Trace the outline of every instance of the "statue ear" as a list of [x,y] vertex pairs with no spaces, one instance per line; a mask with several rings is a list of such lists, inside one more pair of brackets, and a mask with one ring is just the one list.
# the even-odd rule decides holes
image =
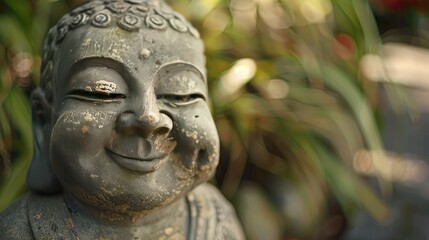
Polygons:
[[46,193],[55,193],[61,191],[61,186],[51,167],[50,160],[50,138],[52,127],[52,109],[51,105],[46,98],[45,94],[42,89],[38,88],[33,91],[31,98],[32,108],[33,149],[34,148],[33,158],[27,175],[27,182],[28,188],[34,191]]

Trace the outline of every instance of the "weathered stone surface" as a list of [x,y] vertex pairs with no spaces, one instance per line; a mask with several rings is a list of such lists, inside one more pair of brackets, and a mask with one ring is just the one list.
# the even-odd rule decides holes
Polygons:
[[194,28],[180,15],[173,11],[161,1],[153,0],[90,1],[65,16],[50,31],[46,39],[43,52],[41,86],[32,95],[35,154],[28,176],[28,185],[33,191],[0,215],[0,239],[244,239],[241,230],[233,210],[217,190],[204,182],[212,177],[219,160],[219,138],[209,108],[203,43]]

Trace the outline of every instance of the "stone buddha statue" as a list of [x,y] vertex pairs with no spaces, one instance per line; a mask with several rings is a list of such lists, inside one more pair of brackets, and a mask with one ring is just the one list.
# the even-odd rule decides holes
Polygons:
[[27,182],[31,191],[0,214],[0,239],[134,239],[203,239],[244,239],[241,229],[231,206],[215,188],[205,182],[213,176],[219,157],[219,139],[209,108],[203,44],[196,30],[180,15],[173,11],[160,0],[88,1],[63,17],[49,32],[45,41],[41,71],[41,85],[32,95],[33,127],[35,154],[28,173]]

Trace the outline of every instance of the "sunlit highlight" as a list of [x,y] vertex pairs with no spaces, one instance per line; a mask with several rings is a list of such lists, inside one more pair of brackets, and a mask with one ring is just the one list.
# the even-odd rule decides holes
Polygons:
[[246,58],[240,60],[236,62],[232,68],[221,78],[220,83],[221,92],[228,94],[226,95],[231,95],[236,92],[242,87],[249,81],[253,78],[256,73],[257,67],[256,62],[252,59]]
[[429,174],[429,165],[421,160],[409,157],[404,157],[390,153],[386,154],[387,161],[384,162],[383,166],[379,167],[373,162],[378,160],[374,156],[376,152],[365,151],[367,150],[362,150],[356,153],[353,163],[354,169],[358,172],[366,175],[379,176],[380,173],[384,179],[394,182],[398,182],[410,184],[415,184],[422,183],[428,180]]
[[269,81],[266,87],[266,90],[269,98],[274,99],[282,99],[286,98],[289,92],[289,85],[284,80],[278,79],[273,79]]

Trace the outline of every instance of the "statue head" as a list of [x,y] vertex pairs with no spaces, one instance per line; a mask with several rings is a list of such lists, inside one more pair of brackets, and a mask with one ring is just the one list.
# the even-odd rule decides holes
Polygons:
[[196,30],[180,15],[174,12],[160,0],[111,0],[107,1],[90,1],[66,15],[48,32],[43,51],[41,86],[33,94],[33,128],[35,143],[35,154],[28,176],[28,184],[31,189],[41,192],[65,191],[88,205],[125,212],[138,212],[162,207],[180,198],[197,185],[207,180],[213,175],[219,156],[219,139],[209,108],[205,67],[204,48]]

